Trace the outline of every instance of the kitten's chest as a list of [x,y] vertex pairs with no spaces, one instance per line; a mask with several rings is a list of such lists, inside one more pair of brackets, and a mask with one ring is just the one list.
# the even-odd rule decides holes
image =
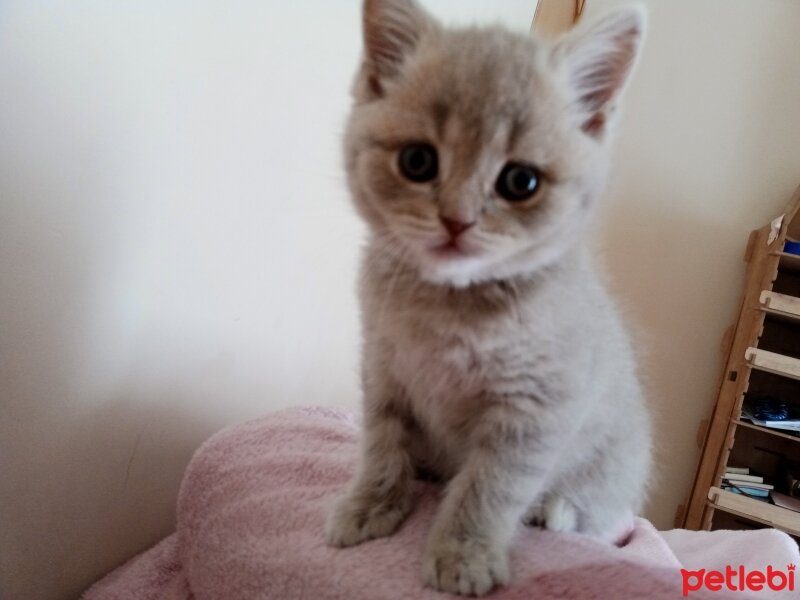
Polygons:
[[450,407],[454,404],[474,402],[484,389],[490,377],[494,343],[485,337],[468,330],[456,331],[430,323],[409,323],[392,335],[392,343],[394,347],[392,364],[393,374],[404,388],[416,407],[433,406]]
[[411,446],[416,460],[445,477],[457,471],[467,449],[471,433],[490,404],[490,393],[497,380],[502,378],[501,370],[505,343],[509,341],[491,333],[448,325],[446,319],[439,322],[409,321],[391,334],[393,349],[390,365],[393,376],[405,391],[405,401],[423,433],[420,439]]

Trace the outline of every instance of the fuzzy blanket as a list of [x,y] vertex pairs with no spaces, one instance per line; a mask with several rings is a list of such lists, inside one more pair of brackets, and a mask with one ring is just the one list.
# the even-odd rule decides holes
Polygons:
[[[179,496],[177,533],[104,578],[85,593],[82,600],[250,600],[285,599],[412,600],[439,599],[450,597],[422,587],[420,562],[426,534],[437,503],[437,489],[432,484],[418,483],[418,506],[396,535],[343,550],[325,547],[322,534],[325,515],[332,501],[342,490],[353,472],[358,426],[351,413],[329,409],[291,409],[249,423],[233,426],[215,435],[198,450],[188,468]],[[752,532],[657,532],[649,522],[638,518],[632,536],[622,548],[608,545],[574,534],[557,534],[521,526],[512,553],[512,584],[491,594],[492,599],[675,599],[684,595],[681,567],[725,571],[725,564],[744,565],[749,569],[765,569],[768,564],[784,569],[788,563],[800,561],[797,548],[789,537],[772,529]],[[768,597],[762,593],[708,591],[701,589],[688,591],[690,598],[725,598]],[[796,597],[788,592],[780,597]]]

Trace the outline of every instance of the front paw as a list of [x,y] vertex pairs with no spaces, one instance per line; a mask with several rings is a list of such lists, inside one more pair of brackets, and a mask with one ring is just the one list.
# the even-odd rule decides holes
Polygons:
[[346,495],[337,502],[326,523],[325,534],[327,544],[336,547],[344,547],[356,545],[368,540],[391,535],[400,525],[411,510],[411,499],[407,497],[397,498],[380,502],[373,501],[358,495]]
[[551,495],[538,501],[529,507],[523,519],[526,525],[538,527],[557,532],[571,532],[577,529],[578,519],[575,507],[560,495]]
[[423,575],[426,585],[441,591],[455,594],[480,596],[490,592],[495,586],[509,583],[509,574],[507,552],[505,548],[497,548],[488,544],[469,541],[442,540],[430,543],[423,559]]

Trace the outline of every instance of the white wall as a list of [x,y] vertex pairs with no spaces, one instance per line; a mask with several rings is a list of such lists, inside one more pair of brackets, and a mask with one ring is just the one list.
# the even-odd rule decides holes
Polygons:
[[[98,576],[172,530],[174,501],[182,472],[193,450],[211,433],[225,425],[291,404],[358,404],[357,361],[358,339],[354,276],[361,229],[348,204],[340,167],[339,144],[360,42],[359,1],[164,1],[51,3],[26,0],[6,0],[0,3],[0,456],[0,597],[14,599],[72,598]],[[437,14],[463,20],[492,17],[526,30],[533,15],[533,0],[439,0],[429,4]]]
[[[0,2],[0,529],[0,596],[27,600],[73,598],[94,578],[171,531],[179,477],[194,448],[215,429],[289,404],[357,404],[357,319],[353,283],[361,228],[349,209],[339,165],[339,140],[359,44],[358,1],[105,2],[74,0],[68,7],[33,0]],[[687,490],[696,461],[694,426],[710,407],[719,366],[717,347],[722,331],[733,316],[741,282],[741,252],[748,231],[774,215],[800,179],[800,59],[795,34],[800,12],[797,0],[651,0],[651,33],[643,60],[628,97],[604,241],[619,290],[639,331],[666,452],[649,515],[663,528]],[[521,30],[528,29],[533,0],[427,0],[434,13],[460,21],[498,19]],[[590,13],[613,1],[589,0]]]

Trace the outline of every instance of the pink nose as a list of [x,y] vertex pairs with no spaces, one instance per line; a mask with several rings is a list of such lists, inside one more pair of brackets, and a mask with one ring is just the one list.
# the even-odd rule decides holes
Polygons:
[[440,216],[440,220],[445,228],[451,235],[454,239],[460,235],[475,224],[475,222],[465,222],[458,220],[449,218],[444,216]]

